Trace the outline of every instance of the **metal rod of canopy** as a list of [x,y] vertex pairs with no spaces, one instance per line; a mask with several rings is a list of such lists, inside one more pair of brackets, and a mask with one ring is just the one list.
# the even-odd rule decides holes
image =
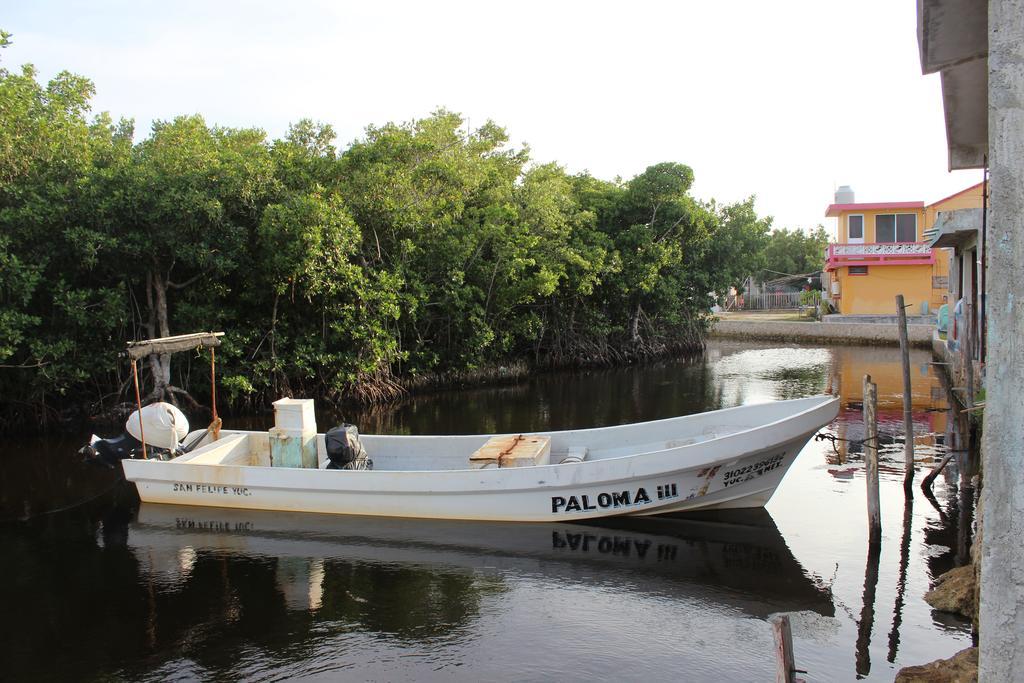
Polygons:
[[143,422],[141,410],[142,408],[137,367],[137,360],[133,358],[132,361],[132,365],[134,384],[139,420],[140,437],[141,437],[143,459],[147,459],[146,445]]
[[215,364],[215,346],[210,346],[211,364],[211,392],[212,414],[212,421],[210,427],[213,441],[217,441],[219,437],[221,422],[217,412],[216,387]]

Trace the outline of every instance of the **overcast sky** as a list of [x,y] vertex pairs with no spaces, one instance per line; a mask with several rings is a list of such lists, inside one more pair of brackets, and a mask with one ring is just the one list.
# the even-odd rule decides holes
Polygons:
[[562,2],[336,1],[143,1],[6,2],[0,27],[14,34],[14,45],[0,54],[6,68],[33,62],[45,80],[64,68],[91,78],[98,87],[93,110],[136,119],[136,131],[144,136],[152,121],[198,112],[213,124],[262,127],[271,138],[284,135],[290,122],[306,117],[332,124],[344,149],[367,125],[421,118],[441,106],[464,114],[474,127],[491,118],[507,129],[513,144],[529,143],[535,162],[557,161],[571,172],[586,170],[601,178],[630,177],[661,161],[680,161],[695,169],[695,195],[728,203],[756,194],[758,213],[775,216],[775,227],[804,228],[830,223],[823,215],[837,185],[852,184],[859,201],[937,200],[980,180],[980,172],[948,172],[939,76],[922,76],[917,52],[915,0],[696,2]]

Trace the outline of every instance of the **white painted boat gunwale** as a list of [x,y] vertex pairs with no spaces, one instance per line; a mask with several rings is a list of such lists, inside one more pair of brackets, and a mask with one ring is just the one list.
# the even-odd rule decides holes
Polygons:
[[[414,469],[354,471],[344,470],[318,470],[325,474],[347,477],[366,477],[374,474],[409,475],[471,473],[475,476],[495,477],[499,476],[506,477],[517,474],[532,480],[538,473],[568,467],[588,467],[599,463],[610,464],[622,461],[664,459],[663,455],[675,461],[677,454],[692,448],[729,443],[773,427],[793,422],[821,407],[817,405],[788,417],[692,443],[671,447],[601,458],[588,459],[581,463],[540,465],[532,467],[515,468],[459,469]],[[531,432],[524,435],[546,435],[583,434],[604,430],[669,422],[696,416],[677,418],[618,426],[556,432]],[[203,455],[206,449],[219,446],[220,442],[210,442],[189,454],[170,461],[140,461],[148,464],[179,465],[189,464],[194,457]],[[246,470],[269,470],[267,466],[247,465],[210,464],[205,466],[222,469],[235,468]],[[705,458],[685,462],[686,469],[703,466],[720,461],[720,457],[709,456]],[[466,435],[432,437],[424,436],[403,436],[397,438],[410,439],[421,439],[436,438],[444,440],[461,437],[480,439],[488,436]],[[236,435],[259,436],[264,432],[223,430],[223,438]],[[297,468],[271,468],[274,473],[293,471],[306,473],[312,470]],[[676,465],[685,463],[670,463]]]

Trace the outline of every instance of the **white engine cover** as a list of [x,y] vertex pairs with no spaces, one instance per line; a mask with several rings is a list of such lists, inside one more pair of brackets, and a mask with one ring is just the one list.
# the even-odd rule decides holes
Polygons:
[[[145,406],[141,409],[142,421],[146,443],[153,446],[170,450],[174,449],[189,432],[189,423],[184,414],[176,407],[163,401]],[[129,417],[125,425],[126,431],[133,437],[141,441],[143,434],[140,428],[139,417],[140,411],[136,410]]]

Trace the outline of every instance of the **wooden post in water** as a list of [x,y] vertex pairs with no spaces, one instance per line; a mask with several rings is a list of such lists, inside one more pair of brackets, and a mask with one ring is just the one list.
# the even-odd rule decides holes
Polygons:
[[912,484],[914,476],[914,438],[912,412],[912,393],[907,322],[903,294],[898,294],[896,298],[899,340],[901,353],[903,385],[903,410],[905,441],[904,447],[905,465],[904,486],[905,496],[909,498],[913,496]]
[[877,405],[877,387],[871,380],[870,375],[865,375],[863,381],[863,412],[865,428],[864,450],[867,492],[867,502],[869,529],[869,544],[873,546],[879,544],[881,539],[881,529],[879,495],[878,452]]
[[930,491],[934,481],[955,454],[954,452],[949,452],[944,457],[925,477],[921,485],[922,490],[926,491]]
[[799,680],[795,676],[796,671],[793,650],[791,630],[789,617],[785,615],[778,615],[771,618],[770,622],[772,626],[775,643],[777,667],[776,683],[794,683]]

